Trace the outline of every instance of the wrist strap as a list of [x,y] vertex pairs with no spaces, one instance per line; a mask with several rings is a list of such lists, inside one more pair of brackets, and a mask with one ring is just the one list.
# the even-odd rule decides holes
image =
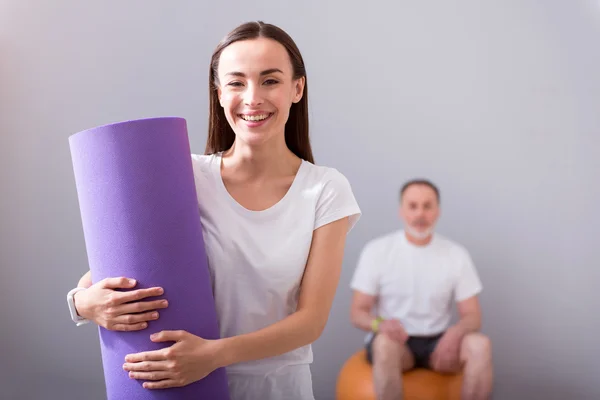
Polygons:
[[67,301],[71,318],[74,323],[79,326],[89,323],[90,321],[80,316],[77,312],[74,302],[74,295],[79,291],[86,289],[82,287],[76,287],[68,292],[67,297]]
[[380,316],[378,316],[372,321],[371,326],[371,330],[376,333],[377,333],[379,329],[379,325],[385,320]]

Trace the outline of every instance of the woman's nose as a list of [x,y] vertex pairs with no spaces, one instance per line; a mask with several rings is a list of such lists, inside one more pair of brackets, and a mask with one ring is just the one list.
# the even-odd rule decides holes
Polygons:
[[248,86],[244,94],[244,101],[246,105],[251,106],[255,106],[259,105],[263,103],[263,98],[261,88],[253,84]]

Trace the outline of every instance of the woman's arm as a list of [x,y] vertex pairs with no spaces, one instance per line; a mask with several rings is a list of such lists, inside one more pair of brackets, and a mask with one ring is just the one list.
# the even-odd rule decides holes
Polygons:
[[77,287],[88,288],[92,285],[91,272],[91,270],[88,270],[80,279],[78,283]]
[[[77,285],[77,287],[86,288],[86,289],[92,286],[91,271],[92,270],[88,270],[80,279]],[[77,304],[78,296],[81,292],[76,292],[73,298],[73,299],[76,311],[77,311],[80,316],[80,310],[77,309]]]
[[348,218],[344,218],[323,226],[315,230],[307,263],[301,285],[297,311],[279,322],[254,332],[219,340],[219,352],[222,367],[241,362],[265,358],[283,354],[313,342],[320,336],[326,325],[340,276],[348,227]]

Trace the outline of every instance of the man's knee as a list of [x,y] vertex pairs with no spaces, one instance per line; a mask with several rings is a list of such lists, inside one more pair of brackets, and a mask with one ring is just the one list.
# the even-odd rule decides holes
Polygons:
[[483,360],[491,358],[492,348],[491,341],[488,336],[478,332],[468,334],[463,338],[462,343],[462,347],[461,352],[466,359],[474,359]]

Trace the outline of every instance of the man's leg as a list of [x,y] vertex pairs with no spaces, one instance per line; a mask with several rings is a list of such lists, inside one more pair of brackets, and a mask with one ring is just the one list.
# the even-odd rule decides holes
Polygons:
[[379,334],[375,336],[372,344],[373,364],[373,378],[377,400],[402,400],[402,372],[412,368],[414,365],[414,359],[411,352],[405,344],[403,345],[383,334]]
[[463,338],[461,344],[460,357],[461,361],[464,365],[463,374],[463,379],[462,400],[487,400],[490,398],[493,384],[493,373],[491,343],[488,337],[480,333],[470,333]]

